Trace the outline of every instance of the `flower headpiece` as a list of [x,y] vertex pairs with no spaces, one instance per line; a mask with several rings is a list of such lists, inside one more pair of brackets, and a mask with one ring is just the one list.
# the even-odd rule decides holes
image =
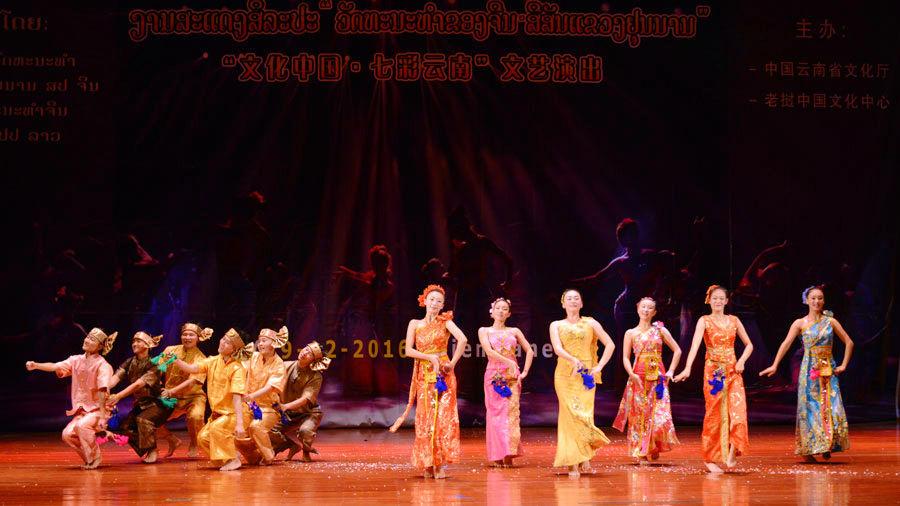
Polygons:
[[506,303],[509,308],[511,313],[511,303],[509,299],[502,297],[498,297],[492,302],[489,311],[489,313],[491,316],[495,305],[498,301],[502,301]]
[[287,343],[289,335],[287,327],[283,326],[277,333],[271,329],[265,328],[260,331],[259,337],[267,337],[272,340],[276,349],[280,349]]
[[202,342],[207,340],[211,338],[213,334],[213,329],[209,328],[202,328],[197,324],[188,322],[183,325],[181,329],[182,332],[187,331],[192,331],[198,335],[198,340]]
[[147,333],[142,331],[138,331],[134,336],[133,340],[139,341],[149,348],[151,349],[157,346],[163,337],[163,335],[152,337]]
[[657,301],[652,297],[648,296],[644,296],[638,301],[638,305],[640,305],[640,303],[646,300],[647,300],[653,303],[655,308],[656,304],[657,306]]
[[724,290],[727,299],[728,295],[728,290],[723,286],[716,284],[712,284],[714,285],[710,285],[706,292],[704,303],[709,305],[710,301],[710,298],[713,292],[717,290]]
[[809,293],[813,290],[816,289],[822,290],[820,286],[815,285],[814,285],[807,287],[802,293],[802,303],[804,304],[808,304],[807,298]]
[[101,344],[100,354],[107,355],[112,348],[117,336],[117,332],[108,335],[102,330],[98,328],[94,328],[88,333],[88,337],[95,339]]
[[418,297],[418,302],[420,307],[425,307],[425,299],[430,292],[436,291],[440,292],[442,295],[446,296],[445,290],[439,285],[433,284],[429,284]]

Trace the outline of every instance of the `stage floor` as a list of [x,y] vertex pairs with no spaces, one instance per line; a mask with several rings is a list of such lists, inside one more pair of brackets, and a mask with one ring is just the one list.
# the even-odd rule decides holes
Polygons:
[[750,426],[750,455],[739,460],[738,468],[721,476],[707,473],[700,459],[699,427],[678,428],[682,445],[652,466],[639,467],[626,457],[624,439],[617,430],[602,428],[613,441],[593,458],[593,473],[573,480],[563,470],[550,467],[555,451],[555,428],[523,429],[524,455],[512,469],[487,468],[484,453],[484,430],[463,430],[462,462],[448,466],[448,480],[425,479],[408,465],[413,431],[391,434],[384,430],[328,430],[320,432],[318,462],[280,462],[268,467],[246,466],[235,472],[220,472],[210,468],[205,460],[186,459],[186,443],[172,457],[154,465],[141,464],[131,451],[108,442],[103,448],[104,462],[97,471],[81,471],[77,456],[59,440],[59,434],[0,435],[0,503],[93,504],[99,502],[136,503],[261,504],[410,503],[473,504],[629,504],[633,503],[738,505],[745,504],[879,504],[900,502],[900,426],[893,424],[851,425],[851,451],[837,454],[828,463],[806,464],[793,454],[793,427]]

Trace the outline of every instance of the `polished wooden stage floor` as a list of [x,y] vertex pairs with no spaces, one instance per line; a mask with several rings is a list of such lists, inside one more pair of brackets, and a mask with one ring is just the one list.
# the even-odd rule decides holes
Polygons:
[[99,502],[135,503],[258,504],[364,503],[519,504],[629,504],[633,503],[738,505],[743,504],[880,504],[900,502],[900,427],[894,424],[851,425],[851,452],[836,454],[829,463],[806,464],[793,454],[793,427],[751,427],[751,455],[739,460],[738,468],[721,476],[708,474],[700,461],[699,427],[682,427],[678,434],[684,444],[652,466],[639,467],[623,456],[625,445],[622,435],[611,429],[605,430],[614,442],[600,451],[593,461],[594,474],[569,479],[564,470],[550,467],[555,449],[555,429],[523,429],[525,454],[512,469],[487,468],[484,458],[483,430],[463,430],[462,462],[450,466],[447,480],[425,479],[408,465],[412,431],[391,434],[384,430],[322,430],[317,446],[321,454],[314,463],[281,462],[269,467],[246,466],[236,472],[221,472],[209,468],[205,460],[186,459],[186,444],[179,448],[174,457],[153,465],[141,464],[129,450],[108,443],[103,447],[104,461],[97,471],[81,471],[77,457],[55,434],[0,435],[0,503],[93,504]]

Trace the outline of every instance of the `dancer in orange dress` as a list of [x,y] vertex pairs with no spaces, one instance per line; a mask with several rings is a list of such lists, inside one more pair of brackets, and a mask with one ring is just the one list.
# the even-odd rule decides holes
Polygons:
[[[452,321],[452,312],[440,313],[445,301],[445,290],[437,285],[429,285],[419,297],[419,305],[426,308],[426,316],[420,320],[410,320],[407,333],[405,352],[408,357],[415,360],[408,403],[405,411],[389,429],[394,433],[402,424],[416,399],[415,436],[411,462],[414,467],[424,470],[425,478],[446,479],[444,464],[458,462],[460,454],[460,435],[456,396],[457,384],[454,369],[466,346],[467,339],[463,333]],[[456,348],[452,358],[448,358],[447,347],[451,333],[456,340]]]
[[[691,348],[684,369],[673,381],[679,382],[688,378],[702,340],[706,345],[703,391],[705,400],[705,414],[702,431],[702,448],[704,463],[712,473],[724,472],[717,462],[723,463],[728,468],[735,466],[737,456],[745,454],[749,445],[746,409],[746,399],[742,376],[745,363],[754,349],[749,337],[738,317],[723,313],[729,297],[726,289],[719,285],[711,285],[707,291],[706,302],[711,308],[711,314],[701,317],[697,324]],[[744,353],[737,360],[734,349],[734,340],[738,335],[745,345]]]

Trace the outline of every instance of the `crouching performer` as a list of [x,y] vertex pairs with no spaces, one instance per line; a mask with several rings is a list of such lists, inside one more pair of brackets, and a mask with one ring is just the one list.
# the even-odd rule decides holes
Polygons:
[[299,351],[296,361],[285,362],[285,379],[279,408],[282,414],[281,421],[274,426],[270,432],[270,437],[275,455],[285,450],[289,450],[286,460],[291,460],[298,452],[302,451],[302,460],[308,462],[312,460],[309,454],[318,453],[313,446],[317,429],[323,418],[323,413],[317,401],[323,382],[323,374],[330,364],[330,358],[325,357],[320,344],[314,341]]
[[235,438],[246,438],[246,433],[242,414],[243,408],[242,402],[246,386],[246,373],[242,361],[248,359],[252,351],[252,342],[245,348],[244,340],[236,330],[230,329],[220,340],[218,348],[219,355],[212,356],[191,365],[177,358],[172,364],[193,376],[173,389],[166,389],[162,395],[169,398],[177,398],[180,393],[194,382],[201,382],[195,375],[206,375],[207,394],[212,413],[207,423],[203,426],[198,435],[198,445],[221,471],[232,471],[242,466],[235,445]]

